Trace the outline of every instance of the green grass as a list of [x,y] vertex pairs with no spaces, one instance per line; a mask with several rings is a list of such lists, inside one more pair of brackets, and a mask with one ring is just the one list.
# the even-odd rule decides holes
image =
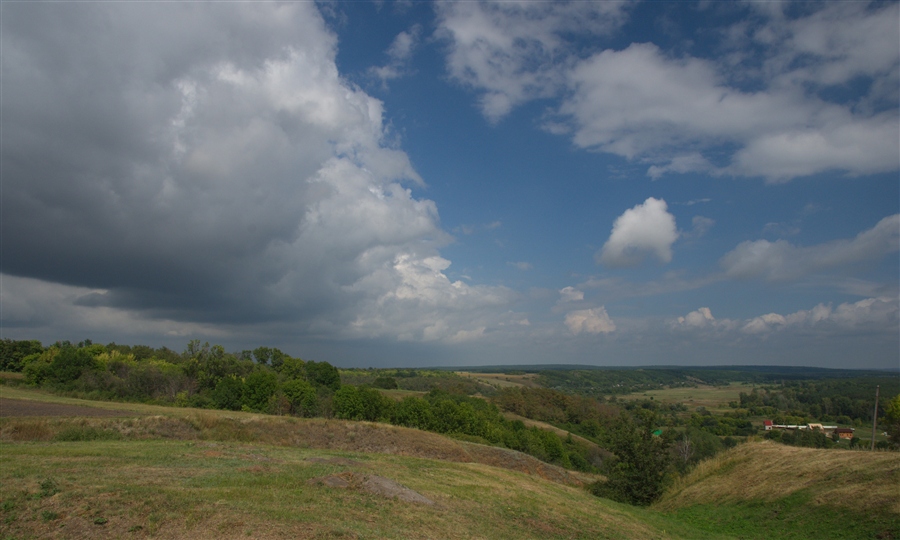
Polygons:
[[[444,538],[613,538],[758,539],[899,538],[900,454],[797,448],[763,442],[743,444],[706,462],[670,488],[663,500],[651,508],[637,508],[594,497],[576,486],[498,467],[505,458],[439,435],[377,424],[270,417],[245,413],[164,408],[146,405],[85,402],[3,385],[0,396],[134,411],[134,417],[94,418],[0,418],[0,538]],[[313,481],[324,476],[349,473],[384,476],[433,500],[435,505],[409,503],[356,489],[330,488]]]
[[[165,537],[220,538],[251,537],[450,538],[713,538],[718,537],[651,512],[594,498],[582,489],[548,482],[541,478],[479,464],[451,463],[392,455],[328,452],[252,444],[143,440],[34,443],[0,442],[0,524],[0,537],[24,537],[50,535],[61,526],[73,536],[102,537],[125,536],[131,529]],[[309,482],[313,479],[347,471],[388,477],[436,502],[432,506],[402,502],[359,490],[330,488]],[[43,497],[50,473],[56,493]],[[356,463],[327,461],[334,458],[351,459]]]
[[672,486],[655,506],[658,511],[674,519],[699,529],[742,538],[820,538],[824,539],[861,538],[900,539],[900,454],[893,452],[877,452],[790,447],[770,442],[753,442],[736,447],[698,465],[692,472]]
[[667,514],[674,519],[703,531],[741,538],[757,538],[843,540],[848,538],[863,539],[888,539],[900,537],[897,516],[883,513],[875,513],[867,516],[839,507],[830,507],[813,504],[811,491],[801,490],[786,497],[774,500],[751,500],[735,504],[705,504],[686,507]]
[[898,538],[897,518],[887,515],[875,515],[861,520],[859,514],[842,509],[811,505],[812,494],[802,490],[788,496],[774,501],[752,500],[736,504],[719,505],[707,504],[683,508],[667,515],[700,530],[742,538],[776,538],[795,539],[812,538],[842,540],[850,538]]
[[701,385],[694,387],[681,387],[637,392],[618,397],[621,400],[652,399],[666,403],[684,403],[691,412],[698,407],[703,407],[712,412],[723,412],[731,410],[727,403],[731,401],[738,401],[740,392],[749,393],[753,387],[744,383],[733,383],[723,386],[709,386]]

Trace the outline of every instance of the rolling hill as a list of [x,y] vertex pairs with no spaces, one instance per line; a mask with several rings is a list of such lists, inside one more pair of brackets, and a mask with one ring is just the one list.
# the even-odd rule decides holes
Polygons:
[[[576,474],[540,462],[524,454],[389,425],[317,419],[308,420],[243,413],[166,408],[147,405],[74,400],[20,388],[0,388],[0,538],[686,538],[898,538],[898,454],[802,449],[761,442],[744,444],[703,464],[675,485],[655,507],[637,508],[595,497],[580,486],[597,478]],[[22,416],[30,408],[41,416]]]

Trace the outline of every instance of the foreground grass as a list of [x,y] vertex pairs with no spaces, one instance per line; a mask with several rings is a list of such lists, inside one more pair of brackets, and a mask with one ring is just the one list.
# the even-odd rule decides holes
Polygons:
[[[194,538],[616,538],[699,538],[716,536],[668,520],[653,513],[594,498],[581,489],[549,482],[533,476],[480,464],[454,463],[390,455],[319,451],[254,444],[146,440],[36,443],[0,442],[0,518],[1,537],[98,538],[119,537]],[[434,501],[434,505],[409,503],[353,489],[332,488],[317,484],[314,479],[347,472],[378,475],[392,479]]]
[[[23,388],[0,387],[0,397],[118,410],[115,417],[34,417],[0,418],[0,538],[625,538],[810,538],[900,538],[900,454],[794,448],[766,442],[744,444],[698,466],[691,474],[675,484],[657,505],[646,510],[591,497],[578,483],[588,481],[514,452],[456,441],[436,434],[377,424],[273,417],[243,413],[166,408],[140,404],[89,402],[46,394]],[[435,504],[410,503],[352,488],[330,488],[314,479],[350,474],[383,476],[419,493]]]
[[702,463],[668,490],[654,508],[680,521],[701,529],[746,538],[855,538],[900,539],[900,454],[893,452],[878,452],[800,448],[765,441],[741,445]]
[[[208,538],[697,538],[697,531],[650,512],[595,498],[577,485],[581,480],[522,454],[449,439],[441,435],[385,425],[316,419],[306,420],[231,412],[165,408],[139,404],[99,403],[59,397],[19,388],[1,388],[0,398],[34,400],[75,407],[92,406],[120,411],[116,417],[16,417],[0,418],[0,538],[107,538],[111,537]],[[310,480],[348,472],[386,477],[434,501],[433,505],[409,503],[354,489],[330,488]]]

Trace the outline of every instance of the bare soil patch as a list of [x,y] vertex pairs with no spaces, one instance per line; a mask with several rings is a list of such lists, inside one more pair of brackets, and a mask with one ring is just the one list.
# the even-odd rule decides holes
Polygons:
[[4,398],[0,398],[0,417],[111,417],[136,416],[135,412],[129,411],[105,409],[92,407],[42,402],[38,401]]
[[434,505],[434,501],[388,478],[376,475],[362,474],[350,472],[343,473],[310,479],[309,484],[320,485],[332,488],[357,489],[385,497],[418,504]]

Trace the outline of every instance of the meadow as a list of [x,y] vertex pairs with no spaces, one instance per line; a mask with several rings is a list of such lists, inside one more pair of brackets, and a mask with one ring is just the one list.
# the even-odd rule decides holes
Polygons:
[[742,538],[900,538],[897,487],[900,483],[900,453],[796,448],[768,442],[748,442],[701,463],[688,475],[672,485],[659,502],[645,509],[594,497],[583,486],[597,477],[556,468],[517,452],[460,441],[432,433],[376,423],[282,417],[248,413],[78,400],[25,388],[0,386],[0,409],[11,411],[10,405],[69,407],[70,415],[12,416],[0,411],[0,538]]
[[733,382],[724,385],[716,386],[699,384],[695,386],[666,388],[636,392],[617,397],[621,401],[651,399],[664,403],[682,403],[690,410],[694,410],[698,407],[703,407],[709,411],[719,413],[730,411],[729,403],[738,401],[741,392],[749,393],[753,386],[743,382]]

